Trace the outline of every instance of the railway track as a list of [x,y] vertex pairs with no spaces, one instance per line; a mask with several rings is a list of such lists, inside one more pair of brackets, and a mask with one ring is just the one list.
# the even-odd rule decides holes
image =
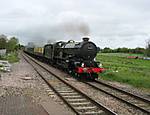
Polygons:
[[128,105],[140,110],[141,111],[144,113],[149,114],[150,114],[150,100],[146,99],[142,97],[131,93],[118,88],[113,86],[109,84],[107,84],[101,81],[97,80],[93,81],[95,82],[84,82],[84,83],[97,90],[102,92],[115,98],[127,104]]
[[28,63],[30,63],[35,70],[39,75],[52,90],[69,106],[77,115],[82,115],[80,114],[87,115],[116,115],[116,113],[115,113],[103,105],[95,101],[82,92],[71,85],[64,80],[60,78],[60,77],[56,75],[39,63],[34,59],[26,55],[23,55],[23,56]]

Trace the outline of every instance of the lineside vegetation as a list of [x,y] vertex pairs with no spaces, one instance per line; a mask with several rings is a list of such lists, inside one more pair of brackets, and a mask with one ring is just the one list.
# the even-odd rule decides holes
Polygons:
[[3,35],[0,35],[0,51],[5,49],[6,50],[5,54],[1,55],[0,56],[0,60],[7,60],[11,63],[18,62],[19,60],[18,55],[18,51],[20,48],[20,46],[18,38],[14,37],[12,37],[8,39],[7,36]]
[[8,60],[10,64],[11,63],[14,63],[19,61],[18,52],[11,52],[9,53],[4,56],[0,57],[0,60]]

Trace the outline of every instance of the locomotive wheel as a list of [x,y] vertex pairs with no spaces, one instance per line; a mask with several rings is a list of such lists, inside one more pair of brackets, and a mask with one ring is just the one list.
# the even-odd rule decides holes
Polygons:
[[93,80],[98,79],[98,74],[96,73],[92,73],[91,76],[92,81]]
[[78,73],[75,73],[75,77],[80,80],[82,77],[81,78],[82,75]]
[[74,71],[72,71],[71,75],[74,77],[76,77],[77,73]]
[[81,80],[87,80],[87,73],[80,73],[82,74],[78,74],[77,78]]
[[92,74],[86,73],[80,73],[80,74],[73,71],[71,73],[72,76],[80,80],[82,79],[83,80],[92,80],[92,81],[98,78],[98,74],[96,73],[90,73]]

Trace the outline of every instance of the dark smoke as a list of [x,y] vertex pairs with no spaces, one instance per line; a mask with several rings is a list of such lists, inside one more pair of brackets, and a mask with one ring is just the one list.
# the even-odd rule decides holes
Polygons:
[[77,36],[78,37],[85,36],[89,36],[90,32],[90,30],[88,24],[84,22],[77,20],[73,20],[75,21],[71,21],[65,22],[59,25],[63,26],[62,27],[62,29],[66,35],[69,35],[71,37]]
[[29,42],[35,42],[33,43],[37,46],[43,46],[48,43],[53,43],[57,41],[63,40],[67,41],[71,39],[76,40],[82,40],[82,36],[89,36],[90,32],[90,30],[88,24],[80,19],[72,19],[68,21],[62,21],[58,23],[50,24],[46,24],[38,25],[31,27],[25,28],[27,29],[21,30],[18,34],[20,35],[18,36],[25,35],[23,36],[27,38],[26,45]]
[[89,27],[87,23],[80,23],[79,29],[81,33],[85,36],[87,35],[88,37],[90,35],[90,31]]

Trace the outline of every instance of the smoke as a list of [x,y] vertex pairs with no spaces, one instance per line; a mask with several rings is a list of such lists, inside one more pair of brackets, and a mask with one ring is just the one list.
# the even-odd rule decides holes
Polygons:
[[79,28],[81,33],[86,36],[89,36],[90,35],[90,31],[89,27],[87,23],[82,23],[82,25],[81,23],[79,27],[81,28]]
[[55,17],[58,17],[54,20],[48,20],[42,23],[38,24],[32,24],[32,25],[25,28],[21,30],[19,30],[18,35],[19,36],[21,37],[22,36],[27,39],[27,41],[26,45],[29,42],[35,42],[33,43],[37,46],[43,46],[47,43],[53,43],[57,41],[64,40],[62,41],[67,41],[71,39],[76,40],[82,41],[81,40],[82,36],[89,36],[90,34],[90,29],[88,23],[85,21],[84,21],[83,17],[73,13],[63,13],[58,16]]
[[90,29],[88,24],[81,15],[75,12],[73,12],[69,11],[71,12],[66,12],[62,13],[58,16],[59,20],[58,18],[58,24],[60,28],[63,32],[65,36],[63,37],[67,37],[71,39],[80,40],[82,36],[89,36],[90,34]]
[[64,33],[65,34],[71,37],[78,37],[85,36],[89,36],[90,32],[90,30],[88,24],[80,20],[73,20],[71,21],[62,23],[61,25],[60,23],[60,28],[61,26],[62,30]]

